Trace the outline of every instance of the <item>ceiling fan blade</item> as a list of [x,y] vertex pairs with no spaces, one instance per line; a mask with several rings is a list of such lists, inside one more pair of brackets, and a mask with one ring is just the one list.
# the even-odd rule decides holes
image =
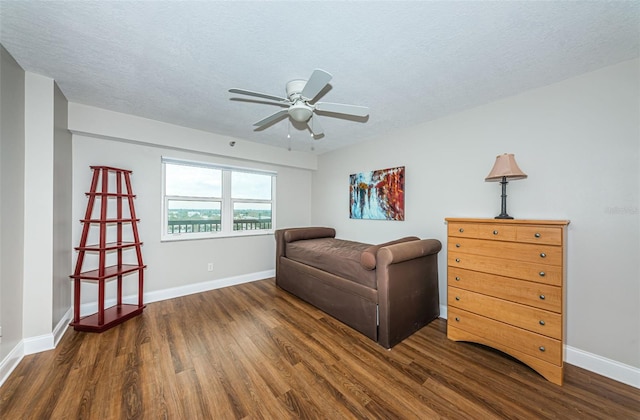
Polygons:
[[259,127],[264,126],[272,122],[277,120],[282,117],[288,114],[288,109],[284,109],[277,112],[253,124],[255,126]]
[[232,93],[247,95],[257,97],[268,99],[281,102],[283,101],[285,102],[289,102],[289,100],[288,99],[275,96],[267,94],[240,89],[234,89],[236,88],[232,89],[229,89],[229,92]]
[[315,110],[323,112],[328,112],[346,114],[362,117],[366,117],[369,113],[369,109],[368,107],[352,105],[333,103],[323,102],[319,102],[315,104]]
[[316,116],[312,116],[308,122],[307,123],[308,126],[314,137],[324,134],[323,128],[322,127],[319,122],[318,118]]
[[332,75],[325,71],[320,69],[315,69],[312,74],[310,78],[305,85],[301,93],[301,96],[310,100],[316,97],[320,92],[328,83],[332,79]]

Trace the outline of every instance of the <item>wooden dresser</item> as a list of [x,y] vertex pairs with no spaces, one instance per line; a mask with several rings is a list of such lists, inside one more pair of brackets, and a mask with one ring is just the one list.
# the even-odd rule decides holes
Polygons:
[[447,218],[448,230],[448,326],[447,335],[450,340],[475,342],[495,348],[516,358],[529,366],[551,382],[562,385],[563,377],[563,352],[565,332],[565,295],[567,220],[514,220]]

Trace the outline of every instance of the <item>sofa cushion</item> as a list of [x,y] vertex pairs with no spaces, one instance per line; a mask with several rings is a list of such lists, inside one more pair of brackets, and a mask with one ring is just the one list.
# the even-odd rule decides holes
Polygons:
[[287,244],[286,256],[291,259],[311,266],[355,282],[371,288],[376,288],[376,280],[375,271],[365,270],[362,266],[360,261],[362,252],[371,245],[369,244],[332,238],[315,238],[317,239],[301,240]]
[[400,243],[412,241],[419,240],[420,238],[414,236],[410,236],[377,245],[373,245],[368,247],[363,251],[361,255],[360,262],[363,267],[368,270],[374,270],[376,267],[376,256],[379,249],[386,246]]

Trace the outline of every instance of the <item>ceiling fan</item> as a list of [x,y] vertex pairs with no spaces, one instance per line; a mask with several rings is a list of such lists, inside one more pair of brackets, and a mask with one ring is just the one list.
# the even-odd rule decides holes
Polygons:
[[368,107],[335,103],[323,102],[312,103],[313,99],[321,92],[332,78],[332,74],[320,69],[315,69],[308,80],[292,80],[286,84],[286,98],[240,89],[229,89],[230,93],[242,94],[275,101],[277,105],[289,107],[279,111],[253,124],[259,129],[287,115],[297,122],[306,123],[314,138],[323,134],[323,129],[314,115],[315,111],[351,115],[359,117],[366,117],[369,112]]

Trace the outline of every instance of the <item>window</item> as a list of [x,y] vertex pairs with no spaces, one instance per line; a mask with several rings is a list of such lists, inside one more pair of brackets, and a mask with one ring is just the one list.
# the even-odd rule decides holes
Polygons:
[[262,234],[273,233],[274,197],[276,174],[271,172],[214,165],[210,164],[163,158],[163,227],[162,236],[163,240],[189,239]]

